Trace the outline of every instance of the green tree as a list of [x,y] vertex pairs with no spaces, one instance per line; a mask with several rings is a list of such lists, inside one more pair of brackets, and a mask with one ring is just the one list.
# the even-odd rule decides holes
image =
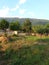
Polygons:
[[26,19],[24,23],[23,24],[22,28],[24,32],[29,32],[27,33],[31,32],[32,28],[32,24],[29,19]]
[[16,22],[11,22],[9,26],[10,30],[20,30],[20,24],[17,20]]
[[9,22],[4,19],[3,18],[0,22],[0,29],[4,30],[5,32],[6,30],[9,26]]
[[2,31],[3,29],[6,37],[7,37],[6,28],[7,30],[9,26],[9,22],[4,19],[3,18],[0,22],[0,28]]
[[46,24],[45,27],[45,34],[48,35],[49,33],[49,24]]
[[45,26],[41,25],[35,25],[37,26],[33,26],[33,32],[35,33],[44,34],[45,32]]

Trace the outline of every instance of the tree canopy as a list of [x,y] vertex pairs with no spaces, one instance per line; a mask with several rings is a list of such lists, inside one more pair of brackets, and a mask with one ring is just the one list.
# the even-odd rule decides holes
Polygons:
[[20,24],[17,20],[16,22],[11,22],[9,26],[10,30],[20,30]]
[[29,19],[26,19],[24,23],[23,24],[23,31],[26,32],[31,32],[32,26],[32,24]]
[[0,22],[0,29],[5,30],[9,27],[9,22],[4,19],[3,18]]

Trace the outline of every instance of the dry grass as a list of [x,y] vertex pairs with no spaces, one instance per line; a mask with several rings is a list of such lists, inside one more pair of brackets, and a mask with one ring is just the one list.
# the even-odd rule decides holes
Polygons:
[[[5,51],[7,48],[11,47],[11,48],[13,48],[13,49],[20,49],[21,47],[28,45],[28,46],[34,45],[34,44],[44,44],[45,43],[46,46],[47,43],[46,42],[43,42],[43,39],[44,41],[46,40],[46,38],[49,38],[45,36],[41,36],[40,38],[39,36],[26,36],[26,38],[23,37],[22,39],[18,39],[17,38],[13,41],[12,42],[7,42],[9,40],[7,38],[2,36],[2,37],[0,37],[0,39],[2,41],[2,43],[0,43],[1,46],[2,46],[2,50],[4,50]],[[13,39],[13,38],[12,39]],[[41,40],[40,39],[41,39]],[[45,39],[45,40],[44,39]],[[5,42],[6,42],[6,43]],[[42,42],[42,43],[41,43]]]
[[[49,58],[49,37],[46,37],[46,36],[44,37],[44,36],[43,37],[39,37],[39,36],[26,36],[26,37],[11,37],[12,38],[12,41],[9,41],[8,43],[0,43],[0,46],[3,46],[1,48],[2,51],[5,51],[5,53],[4,56],[0,58],[3,58],[3,60],[2,61],[0,61],[0,63],[1,65],[4,65],[5,62],[5,65],[43,65],[43,64],[46,65],[45,63],[48,63],[48,58]],[[46,62],[45,60],[47,60]],[[44,43],[45,43],[45,46]],[[49,64],[46,64],[49,65]],[[45,58],[46,57],[46,58]],[[39,59],[40,59],[40,60]],[[4,61],[3,61],[4,60]],[[3,63],[2,63],[3,62]]]

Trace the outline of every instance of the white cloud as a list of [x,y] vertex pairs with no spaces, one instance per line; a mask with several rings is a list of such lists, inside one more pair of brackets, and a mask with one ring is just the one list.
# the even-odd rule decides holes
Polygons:
[[19,4],[23,4],[27,1],[25,0],[20,0],[19,3]]
[[[17,4],[14,8],[11,8],[3,6],[1,10],[0,8],[0,17],[10,17],[10,12],[16,12],[16,10],[20,8],[20,5],[25,3],[27,1],[25,0],[19,0],[18,6]],[[20,15],[23,15],[24,14],[26,10],[25,9],[21,9],[19,10],[18,10]],[[15,17],[16,17],[16,16],[15,15]]]
[[12,8],[11,11],[16,11],[19,7],[19,5],[16,5],[16,7]]
[[6,17],[9,13],[9,8],[7,7],[5,8],[4,6],[1,10],[0,8],[0,17]]
[[19,0],[19,4],[17,5],[13,8],[11,8],[11,11],[16,11],[20,6],[20,5],[25,3],[27,1],[25,0]]
[[0,17],[21,17],[19,18],[23,17],[21,18],[25,17],[29,17],[32,18],[36,17],[34,12],[31,11],[29,12],[28,13],[26,9],[19,9],[18,11],[18,15],[11,15],[9,14],[13,11],[16,12],[16,11],[19,7],[17,4],[15,8],[11,8],[11,10],[9,7],[5,7],[5,6],[1,8],[3,9],[0,9]]
[[26,11],[26,9],[20,9],[19,12],[20,15],[23,15]]

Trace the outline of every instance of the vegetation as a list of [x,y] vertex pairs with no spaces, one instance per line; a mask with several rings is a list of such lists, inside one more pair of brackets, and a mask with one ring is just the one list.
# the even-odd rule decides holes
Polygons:
[[0,29],[4,30],[5,32],[7,28],[8,29],[9,27],[9,29],[15,31],[13,30],[17,31],[15,30],[20,31],[21,31],[29,33],[35,33],[47,35],[49,34],[49,24],[41,25],[35,25],[33,26],[31,21],[28,19],[27,19],[22,23],[24,24],[20,24],[19,21],[15,21],[14,23],[14,21],[9,23],[9,22],[4,19],[3,18],[0,22]]
[[8,27],[9,29],[9,22],[4,19],[3,18],[0,22],[0,29],[4,30],[5,32]]
[[10,30],[20,30],[20,24],[17,20],[16,22],[11,22],[9,26]]
[[[40,38],[35,36],[17,37],[15,36],[15,40],[11,42],[8,43],[3,45],[3,46],[2,45],[0,47],[1,47],[1,50],[0,50],[0,65],[49,65],[49,37],[47,36],[47,37],[43,37],[43,38],[42,37]],[[2,48],[4,48],[4,45],[6,45],[7,46],[8,45],[8,47],[7,48],[5,47],[5,50],[4,51],[2,51]],[[14,37],[13,38],[14,39]],[[13,44],[14,43],[14,44]],[[1,47],[2,46],[2,47]]]
[[[5,37],[0,37],[4,40],[2,44],[2,42],[0,42],[0,65],[49,65],[49,35],[48,37],[49,33],[49,24],[41,25],[34,25],[34,27],[29,19],[26,19],[22,25],[20,25],[19,21],[8,23],[10,22],[8,22],[4,19],[0,21],[0,29],[4,30],[5,32],[7,28],[8,29],[9,28],[11,30],[15,31],[15,30],[19,31],[23,31],[23,32],[31,34],[32,33],[37,34],[39,35],[32,35],[34,36],[30,35],[21,36],[17,35],[11,35],[9,36],[9,40]],[[6,43],[4,42],[7,41]]]
[[32,29],[32,25],[29,19],[25,19],[27,20],[23,23],[22,30],[25,32],[31,32]]
[[7,30],[9,27],[9,22],[4,19],[3,18],[0,22],[0,29],[5,31],[4,32],[4,33],[7,38],[6,28]]
[[34,26],[33,25],[32,30],[34,33],[43,34],[47,34],[48,36],[49,32],[49,26],[48,28],[49,23],[47,26],[47,24],[45,25],[40,25]]

